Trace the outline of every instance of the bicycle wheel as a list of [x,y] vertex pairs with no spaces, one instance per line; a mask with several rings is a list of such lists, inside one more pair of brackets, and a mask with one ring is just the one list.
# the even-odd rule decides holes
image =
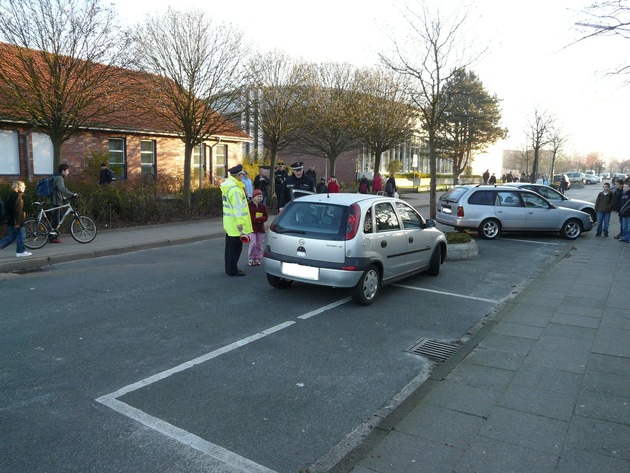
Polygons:
[[79,216],[72,219],[70,226],[70,231],[72,236],[77,242],[82,243],[88,243],[94,240],[97,233],[97,229],[94,221],[90,218],[86,216]]
[[27,248],[32,249],[38,249],[44,246],[48,240],[49,229],[46,223],[39,221],[35,218],[27,218],[24,223],[25,233],[25,239],[24,243]]

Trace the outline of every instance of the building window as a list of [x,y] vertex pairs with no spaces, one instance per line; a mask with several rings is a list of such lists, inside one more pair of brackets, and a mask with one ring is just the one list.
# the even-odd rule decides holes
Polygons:
[[18,136],[17,131],[0,131],[0,174],[7,175],[20,175]]
[[142,176],[151,175],[156,178],[156,144],[155,140],[141,140],[141,170]]
[[109,152],[109,167],[118,179],[125,179],[127,174],[126,163],[126,153],[125,140],[122,138],[111,138],[108,140]]
[[223,178],[227,177],[227,145],[220,145],[220,144],[215,147],[214,160],[214,173],[215,177],[219,178]]
[[192,152],[191,171],[191,183],[199,182],[199,175],[203,176],[203,171],[205,167],[205,163],[204,144],[200,144],[194,147]]
[[31,136],[31,140],[33,156],[33,170],[35,175],[52,174],[57,170],[53,169],[54,155],[53,146],[49,136],[47,134],[34,132]]

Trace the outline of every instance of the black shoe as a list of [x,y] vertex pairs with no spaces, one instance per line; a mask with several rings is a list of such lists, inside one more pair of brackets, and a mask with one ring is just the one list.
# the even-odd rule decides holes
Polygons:
[[596,236],[597,237],[601,237],[601,233],[596,233],[595,237]]
[[604,233],[604,237],[608,237],[610,235],[608,233]]
[[245,273],[239,270],[239,271],[235,272],[237,273],[228,274],[228,276],[245,276]]
[[620,233],[616,235],[615,234],[614,239],[619,239],[621,237],[621,233]]

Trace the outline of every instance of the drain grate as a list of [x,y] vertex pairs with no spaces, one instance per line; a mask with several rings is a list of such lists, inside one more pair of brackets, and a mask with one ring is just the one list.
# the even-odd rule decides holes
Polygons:
[[459,347],[434,340],[428,339],[423,339],[411,348],[408,351],[414,354],[425,356],[435,359],[440,362],[444,362],[459,349]]

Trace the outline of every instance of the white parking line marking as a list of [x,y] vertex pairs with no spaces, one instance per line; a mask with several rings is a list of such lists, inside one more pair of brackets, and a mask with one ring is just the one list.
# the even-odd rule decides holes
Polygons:
[[325,311],[346,303],[352,299],[349,297],[345,298],[315,310],[302,315],[297,317],[300,319],[305,320],[316,315],[320,314]]
[[97,399],[97,401],[126,416],[162,434],[203,453],[243,473],[278,473],[226,449],[203,439],[199,437],[142,411],[116,399],[111,395],[107,395]]
[[483,298],[458,294],[443,291],[433,290],[429,289],[403,285],[399,284],[393,284],[393,286],[405,288],[420,291],[428,292],[455,297],[468,299],[497,304],[501,301],[495,301],[497,300]]
[[[237,454],[146,413],[117,399],[122,396],[188,369],[284,329],[295,324],[295,321],[287,321],[232,343],[223,347],[164,371],[124,387],[112,393],[99,397],[96,401],[166,436],[191,447],[211,457],[244,473],[276,473],[276,472]],[[298,317],[305,320],[350,301],[349,297],[327,305]]]

